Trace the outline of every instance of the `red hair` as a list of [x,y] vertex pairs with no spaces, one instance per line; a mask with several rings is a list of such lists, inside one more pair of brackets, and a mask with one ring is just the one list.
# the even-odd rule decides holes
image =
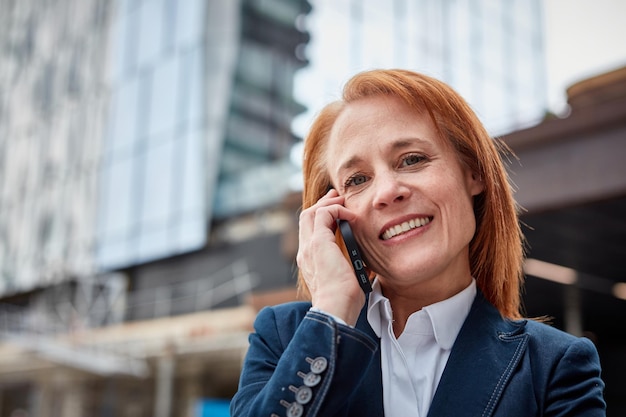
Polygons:
[[[501,157],[511,152],[502,142],[492,139],[476,115],[464,99],[445,83],[425,75],[405,70],[373,70],[360,73],[351,78],[344,87],[342,99],[324,107],[314,121],[304,143],[303,174],[304,178],[303,209],[310,207],[327,192],[330,180],[326,165],[326,151],[328,138],[333,125],[346,104],[368,97],[377,96],[391,96],[399,98],[416,111],[425,111],[431,118],[437,130],[454,148],[461,162],[482,178],[485,190],[474,198],[474,210],[476,221],[476,232],[470,244],[469,251],[471,273],[484,295],[505,317],[513,319],[520,318],[520,291],[523,280],[522,264],[524,240],[518,217],[518,208],[514,200],[507,173]],[[309,294],[304,280],[299,276],[299,289],[307,298]],[[343,243],[338,235],[338,242],[343,248]]]

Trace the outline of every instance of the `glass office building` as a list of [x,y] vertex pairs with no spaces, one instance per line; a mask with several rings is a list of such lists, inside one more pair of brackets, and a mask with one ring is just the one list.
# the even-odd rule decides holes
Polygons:
[[203,178],[204,120],[202,71],[204,67],[203,4],[198,1],[173,2],[159,1],[120,1],[113,12],[111,54],[111,100],[101,168],[97,252],[98,265],[107,268],[116,268],[196,248],[204,244],[206,199]]
[[[311,8],[306,0],[69,0],[43,1],[0,2],[0,167],[0,350],[7,347],[20,357],[0,355],[0,415],[20,408],[35,416],[51,413],[69,417],[100,414],[129,415],[159,415],[165,397],[180,414],[188,415],[187,405],[218,395],[230,395],[237,383],[232,364],[239,364],[251,318],[245,308],[235,310],[243,291],[250,291],[259,273],[241,258],[257,257],[274,269],[278,255],[280,231],[260,243],[266,255],[259,255],[258,246],[211,244],[212,225],[279,204],[297,168],[287,161],[292,145],[298,140],[291,130],[291,119],[305,108],[293,99],[293,74],[307,63],[296,53],[309,38],[296,24]],[[152,322],[151,318],[189,314],[199,321],[173,337],[187,347],[195,345],[183,386],[193,388],[173,398],[155,387],[169,376],[159,374],[160,341],[168,330],[181,330],[178,322],[161,327],[154,338],[135,328],[121,344],[74,338],[77,332],[126,328],[126,321]],[[223,331],[205,333],[213,311],[229,301],[230,310]],[[184,303],[175,298],[172,281],[182,284]],[[134,374],[135,365],[150,365],[152,372]],[[61,374],[69,376],[62,385],[48,383]],[[143,312],[145,293],[156,294]],[[171,259],[178,269],[162,266]],[[138,354],[140,362],[126,363]],[[73,338],[67,346],[64,337]]]
[[5,63],[0,70],[0,197],[0,262],[1,268],[0,293],[9,294],[143,263],[201,248],[206,244],[213,217],[225,218],[277,203],[284,194],[288,176],[296,169],[285,160],[295,138],[289,126],[294,115],[304,110],[293,98],[293,75],[305,62],[294,54],[308,36],[294,26],[299,16],[311,10],[306,0],[245,1],[153,0],[111,2],[94,0],[47,3],[43,6],[34,1],[2,4],[0,35]]
[[396,0],[385,2],[373,0],[352,0],[339,2],[331,0],[314,0],[306,28],[312,32],[307,54],[312,64],[298,74],[296,92],[299,100],[309,104],[309,112],[298,118],[294,125],[295,131],[304,132],[314,113],[329,100],[337,97],[343,84],[352,74],[365,69],[399,67],[423,72],[449,83],[467,99],[493,135],[500,135],[536,122],[543,117],[547,104],[545,65],[543,57],[542,8],[540,0],[518,1],[473,0]]
[[95,233],[100,152],[108,105],[108,89],[104,82],[108,66],[105,52],[108,38],[108,7],[106,1],[73,1],[53,2],[22,1],[18,2],[0,2],[0,53],[2,57],[0,68],[0,296],[12,295],[54,285],[77,277],[93,276],[95,268],[93,253]]
[[276,203],[284,194],[286,185],[283,178],[295,169],[284,159],[295,140],[290,128],[292,117],[304,109],[293,100],[293,75],[305,63],[294,56],[297,45],[307,40],[294,26],[297,17],[308,11],[308,3],[299,1],[242,1],[224,2],[145,0],[118,2],[112,21],[111,65],[112,105],[104,148],[104,160],[101,175],[97,252],[97,265],[104,270],[117,269],[195,250],[205,246],[212,219],[230,217]]

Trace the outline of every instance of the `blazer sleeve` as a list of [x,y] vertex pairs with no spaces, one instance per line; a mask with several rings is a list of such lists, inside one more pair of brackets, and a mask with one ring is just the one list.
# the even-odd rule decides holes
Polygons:
[[604,383],[601,379],[601,370],[599,358],[594,345],[589,339],[579,338],[566,349],[555,367],[547,392],[544,416],[567,416],[604,417],[606,413],[606,406],[603,396]]
[[267,307],[260,311],[254,324],[255,332],[249,336],[250,345],[243,365],[238,391],[231,402],[231,417],[273,416],[332,416],[344,407],[350,395],[360,383],[378,348],[378,344],[362,331],[338,323],[330,317],[322,313],[307,311],[301,320],[292,318],[294,313],[283,307]]

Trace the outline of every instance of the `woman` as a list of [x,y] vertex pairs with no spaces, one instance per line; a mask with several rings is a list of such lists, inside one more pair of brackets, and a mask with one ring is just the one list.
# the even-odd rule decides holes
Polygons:
[[[241,376],[239,390],[231,403],[232,416],[504,416],[605,416],[598,355],[590,340],[574,337],[543,324],[520,319],[520,296],[523,236],[519,228],[517,212],[498,148],[464,100],[446,84],[429,77],[404,70],[377,70],[358,74],[347,83],[341,101],[328,105],[317,117],[305,142],[303,208],[300,218],[300,245],[297,257],[300,290],[311,300],[263,309],[258,315]],[[365,296],[355,277],[336,226],[338,218],[350,222],[373,282],[373,291]]]

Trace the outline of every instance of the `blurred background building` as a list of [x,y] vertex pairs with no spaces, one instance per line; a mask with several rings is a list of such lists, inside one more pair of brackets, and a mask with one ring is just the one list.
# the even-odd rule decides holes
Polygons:
[[566,118],[546,117],[547,105],[542,4],[539,0],[521,2],[397,0],[383,4],[377,1],[283,0],[116,0],[0,1],[0,342],[0,417],[22,408],[34,416],[206,416],[223,412],[236,388],[241,362],[255,313],[264,305],[295,298],[296,213],[299,205],[298,147],[314,112],[337,96],[342,83],[355,71],[375,67],[404,67],[426,72],[452,84],[474,107],[493,135],[502,135],[521,160],[511,164],[529,240],[528,284],[525,299],[528,316],[551,315],[557,327],[592,337],[598,347],[605,370],[610,416],[624,413],[625,339],[619,330],[626,325],[626,270],[621,259],[626,251],[626,170],[621,161],[626,155],[626,77],[622,69],[573,85],[570,92],[571,115]]
[[4,62],[0,71],[1,192],[0,219],[0,285],[2,334],[7,342],[0,356],[0,416],[20,407],[37,416],[150,415],[187,415],[206,398],[228,398],[234,391],[254,312],[242,298],[254,289],[293,286],[292,262],[281,255],[281,233],[294,215],[280,206],[297,167],[289,162],[290,149],[297,139],[291,131],[291,119],[305,108],[293,100],[293,74],[307,62],[295,52],[305,45],[309,35],[295,25],[311,9],[307,1],[134,1],[67,0],[51,2],[3,0],[0,4],[0,41]]
[[298,73],[296,80],[298,86],[297,95],[303,101],[311,104],[307,112],[297,117],[294,124],[296,131],[305,132],[310,118],[326,103],[337,96],[343,83],[356,72],[368,68],[414,68],[445,81],[468,99],[492,134],[501,134],[536,122],[543,117],[547,102],[542,1],[532,2],[400,0],[387,1],[384,5],[374,1],[348,1],[318,0],[308,22],[311,28],[321,28],[313,33],[308,52],[319,59],[311,60],[310,65]]

